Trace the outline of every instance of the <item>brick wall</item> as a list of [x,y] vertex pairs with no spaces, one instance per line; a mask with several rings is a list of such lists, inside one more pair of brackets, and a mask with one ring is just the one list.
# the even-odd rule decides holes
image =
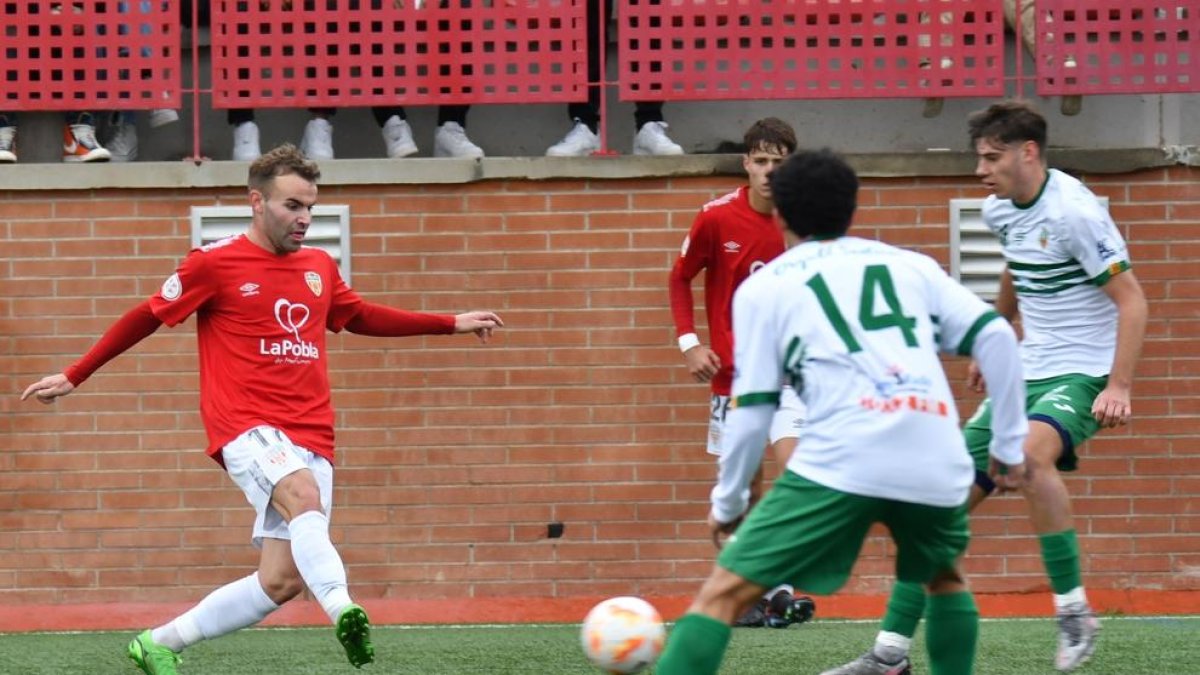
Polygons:
[[[321,202],[350,204],[352,211],[355,288],[372,300],[410,309],[443,312],[492,307],[509,324],[490,347],[465,336],[383,340],[350,335],[330,337],[330,360],[340,448],[334,526],[358,597],[661,595],[692,593],[714,558],[703,523],[714,466],[704,452],[707,389],[691,382],[673,345],[665,286],[666,273],[699,204],[740,182],[730,177],[621,180],[494,181],[440,186],[327,186]],[[0,196],[0,370],[3,450],[0,454],[0,604],[193,600],[215,585],[243,575],[257,560],[248,542],[252,513],[237,490],[200,449],[206,445],[197,410],[194,322],[159,331],[52,408],[15,400],[23,386],[70,363],[125,309],[155,291],[188,248],[190,205],[244,204],[243,189],[10,192]],[[1069,479],[1085,550],[1085,574],[1093,588],[1200,588],[1200,444],[1200,304],[1194,264],[1200,255],[1200,169],[1174,168],[1086,178],[1110,203],[1132,247],[1136,270],[1151,300],[1151,323],[1136,390],[1135,423],[1089,442],[1080,474]],[[973,178],[866,179],[856,233],[920,249],[947,263],[948,198],[982,196]],[[993,498],[976,514],[968,568],[979,591],[1022,591],[1045,587],[1040,561],[1018,497]],[[882,539],[869,542],[850,591],[876,592],[886,588],[891,562]],[[563,538],[547,539],[548,522],[565,522]],[[961,383],[966,363],[951,361],[952,376]]]

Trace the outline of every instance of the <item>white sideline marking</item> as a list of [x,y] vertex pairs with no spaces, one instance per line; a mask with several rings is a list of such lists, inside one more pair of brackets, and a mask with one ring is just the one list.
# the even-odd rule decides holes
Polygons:
[[[424,624],[402,625],[372,625],[372,631],[387,630],[441,630],[502,629],[543,628],[556,628],[582,625],[577,623],[504,623],[500,624]],[[1200,620],[1200,614],[1187,614],[1183,615],[1099,615],[1103,622],[1122,621],[1158,621],[1181,620]],[[0,636],[39,635],[76,635],[109,632],[126,632],[118,630],[71,630],[59,631],[0,632]],[[1044,617],[1013,617],[981,618],[980,623],[997,623],[1047,621],[1053,620],[1054,616]],[[815,618],[812,623],[839,625],[876,624],[880,619],[825,619]],[[251,628],[246,630],[279,631],[324,630],[326,626],[268,626]],[[673,621],[666,624],[673,625]]]

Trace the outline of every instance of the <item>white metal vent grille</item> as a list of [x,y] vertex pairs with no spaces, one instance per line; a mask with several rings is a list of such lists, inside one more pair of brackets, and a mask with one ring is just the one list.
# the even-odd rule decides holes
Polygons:
[[950,199],[950,257],[951,275],[962,284],[987,301],[994,301],[998,293],[1000,276],[1005,266],[1002,249],[999,241],[983,222],[981,214],[983,199]]
[[[313,209],[312,222],[305,238],[305,245],[324,249],[339,264],[341,276],[347,284],[351,284],[350,227],[350,209],[348,205],[315,205]],[[194,248],[247,230],[252,217],[250,205],[233,206],[191,207],[191,237]]]

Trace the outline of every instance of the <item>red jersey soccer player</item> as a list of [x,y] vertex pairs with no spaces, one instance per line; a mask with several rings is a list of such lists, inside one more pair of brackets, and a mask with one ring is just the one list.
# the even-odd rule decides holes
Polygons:
[[46,377],[25,389],[21,400],[33,395],[46,404],[72,391],[102,365],[154,332],[163,323],[173,326],[196,314],[200,360],[201,412],[209,440],[208,454],[221,464],[258,512],[251,540],[262,550],[257,572],[214,591],[192,609],[163,626],[143,632],[129,644],[128,655],[147,675],[175,674],[182,648],[256,624],[307,586],[329,616],[351,664],[358,668],[374,659],[367,615],[348,595],[345,567],[329,536],[334,450],[333,416],[326,360],[325,332],[347,330],[364,335],[393,336],[474,332],[484,343],[502,322],[493,312],[477,311],[452,316],[406,312],[363,301],[341,278],[335,262],[322,250],[302,246],[317,196],[318,166],[288,144],[258,158],[249,168],[249,189],[252,219],[248,232],[193,250],[157,294],[122,316],[84,357],[61,374]]
[[[732,297],[737,287],[749,276],[784,251],[784,239],[779,225],[775,222],[768,175],[796,150],[797,142],[792,126],[776,118],[767,118],[754,123],[744,134],[746,153],[742,159],[750,184],[704,205],[695,220],[669,276],[670,302],[679,345],[691,374],[699,382],[711,382],[711,413],[707,452],[720,457],[722,431],[728,406],[732,379]],[[762,601],[739,620],[737,625],[786,627],[790,623],[807,620],[813,607],[807,597],[793,602],[791,586],[785,585],[770,590]],[[797,443],[796,438],[805,413],[793,389],[787,388],[772,424],[770,440],[779,467],[785,465]],[[705,273],[705,305],[711,348],[702,344],[695,332],[691,280],[703,269]],[[755,480],[755,498],[761,489],[761,471]]]

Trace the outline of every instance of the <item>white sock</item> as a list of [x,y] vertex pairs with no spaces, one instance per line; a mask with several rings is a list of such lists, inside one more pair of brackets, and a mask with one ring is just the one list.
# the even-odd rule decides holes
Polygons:
[[1083,587],[1079,586],[1064,594],[1054,594],[1054,602],[1056,610],[1060,611],[1068,607],[1087,604],[1087,598]]
[[891,631],[880,631],[877,636],[873,652],[887,663],[895,663],[908,654],[911,648],[912,638]]
[[257,572],[214,590],[194,607],[164,626],[152,630],[152,639],[157,643],[177,652],[202,640],[214,638],[258,623],[278,607],[262,589]]
[[347,578],[343,562],[330,539],[328,518],[321,511],[308,511],[292,519],[288,526],[291,539],[291,552],[296,566],[309,589],[334,623],[343,609],[352,603],[347,588]]
[[767,591],[762,597],[768,600],[774,597],[774,595],[781,591],[785,591],[790,595],[794,595],[794,587],[789,584],[781,584]]

